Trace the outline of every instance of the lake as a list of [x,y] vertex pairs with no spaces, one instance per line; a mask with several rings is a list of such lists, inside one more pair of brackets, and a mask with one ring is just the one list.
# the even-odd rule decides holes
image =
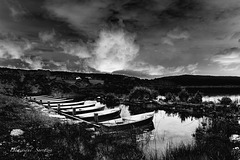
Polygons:
[[[190,144],[194,143],[194,139],[193,135],[195,132],[196,128],[201,127],[203,121],[207,121],[206,117],[199,118],[189,117],[183,119],[179,118],[182,117],[178,114],[166,113],[168,112],[161,110],[159,110],[155,112],[153,120],[154,127],[153,131],[145,132],[137,136],[137,141],[139,142],[140,146],[148,158],[148,154],[155,155],[156,153],[160,156],[162,151],[164,154],[169,145],[173,146],[177,146],[182,143],[186,144]],[[123,106],[123,113],[124,111],[127,115],[127,106],[125,109]]]
[[220,101],[222,97],[229,97],[233,102],[236,101],[238,103],[240,103],[240,95],[217,95],[213,96],[204,96],[202,99],[202,101],[207,101],[207,102],[211,101],[215,103],[219,103],[219,99]]
[[[208,124],[210,120],[206,117],[196,118],[191,116],[187,117],[181,116],[178,112],[177,114],[169,113],[163,110],[159,110],[155,113],[153,121],[155,129],[149,132],[144,133],[139,135],[139,141],[142,148],[147,157],[149,156],[147,155],[155,155],[157,152],[157,156],[164,154],[166,150],[169,146],[174,147],[174,146],[178,147],[181,143],[188,144],[192,144],[194,143],[194,139],[193,135],[198,127],[202,127],[202,122]],[[201,99],[208,102],[211,101],[215,103],[219,103],[219,101],[222,97],[226,96],[228,97],[234,102],[240,103],[240,95],[217,95],[213,96],[205,96]]]

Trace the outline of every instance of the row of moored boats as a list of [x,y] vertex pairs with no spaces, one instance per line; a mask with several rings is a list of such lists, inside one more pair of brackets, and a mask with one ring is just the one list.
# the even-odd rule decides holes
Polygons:
[[51,108],[55,110],[60,114],[65,115],[69,115],[70,117],[74,117],[88,122],[100,127],[106,131],[111,131],[109,132],[135,128],[152,123],[154,112],[151,112],[135,115],[123,117],[120,117],[120,113],[121,111],[120,107],[109,109],[106,106],[95,101],[75,101],[72,99],[61,98],[61,99],[54,98],[46,95],[43,95],[39,96],[27,97],[27,99],[29,99],[38,103],[46,107],[47,108]]

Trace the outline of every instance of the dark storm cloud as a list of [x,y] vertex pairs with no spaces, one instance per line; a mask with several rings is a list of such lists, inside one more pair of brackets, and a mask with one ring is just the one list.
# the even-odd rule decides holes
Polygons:
[[80,31],[85,31],[89,34],[99,34],[96,32],[100,29],[111,26],[115,26],[122,27],[130,31],[134,31],[136,32],[154,27],[161,25],[168,27],[168,24],[164,24],[166,20],[169,24],[172,20],[182,20],[186,21],[189,19],[203,19],[202,11],[206,11],[204,9],[205,2],[198,0],[174,0],[166,1],[151,0],[147,1],[141,0],[121,0],[114,1],[108,0],[96,1],[92,0],[88,1],[82,0],[68,0],[70,1],[62,0],[52,0],[45,3],[45,8],[50,12],[52,16],[68,22],[70,26]]
[[193,19],[202,20],[203,17],[200,15],[197,14],[202,11],[204,8],[204,1],[196,0],[174,0],[159,14],[158,13],[158,18],[163,20],[167,20],[168,21],[174,19],[180,19],[180,20],[184,19],[184,21],[188,19]]
[[60,20],[66,21],[69,25],[72,28],[83,34],[90,35],[88,36],[96,35],[101,26],[104,19],[109,13],[107,12],[109,12],[107,8],[109,1],[89,1],[81,0],[83,1],[73,0],[66,1],[64,0],[52,0],[46,2],[45,7],[51,14],[51,16]]
[[2,0],[4,1],[0,1],[0,32],[6,32],[13,33],[19,35],[21,35],[27,38],[31,38],[34,39],[38,38],[39,31],[40,32],[48,32],[53,30],[54,28],[56,32],[58,32],[58,35],[69,39],[70,38],[81,38],[86,40],[87,38],[68,27],[68,24],[62,21],[59,21],[51,17],[46,9],[45,7],[44,9],[45,0]]
[[[207,65],[218,64],[225,67],[234,65],[226,65],[226,58],[239,55],[232,52],[221,56],[214,53],[219,53],[227,48],[238,47],[240,22],[240,0],[138,0],[6,0],[0,2],[0,32],[4,32],[4,36],[0,36],[2,48],[0,48],[0,56],[8,61],[15,59],[20,59],[22,63],[27,63],[30,68],[46,68],[64,70],[95,71],[124,73],[137,75],[140,77],[153,77],[171,74],[194,73],[201,73],[200,69]],[[14,46],[11,51],[9,46]],[[220,72],[215,68],[215,72]]]

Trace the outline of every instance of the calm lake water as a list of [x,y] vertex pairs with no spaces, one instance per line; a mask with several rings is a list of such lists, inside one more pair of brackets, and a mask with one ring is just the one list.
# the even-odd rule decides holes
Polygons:
[[[194,139],[193,135],[198,127],[202,127],[202,122],[208,123],[208,118],[204,117],[200,118],[189,117],[182,119],[181,119],[179,114],[169,114],[162,110],[158,110],[155,114],[153,119],[154,127],[156,128],[149,132],[144,133],[138,136],[138,140],[146,156],[150,155],[148,154],[155,155],[157,152],[157,156],[161,156],[162,152],[164,154],[166,150],[169,146],[173,147],[176,146],[176,147],[183,143],[186,144],[192,144],[194,143]],[[212,102],[218,103],[221,98],[225,96],[226,96],[232,99],[232,101],[237,101],[235,102],[240,103],[240,95],[218,95],[214,96],[204,96],[202,100],[205,101],[214,101]]]
[[[203,117],[204,118],[197,118],[191,117],[185,118],[183,121],[180,117],[179,114],[169,114],[162,110],[158,110],[155,114],[153,119],[154,129],[151,131],[138,135],[137,140],[147,157],[150,154],[154,156],[156,152],[160,157],[162,151],[164,154],[169,145],[172,146],[170,147],[177,146],[182,143],[186,144],[190,144],[194,143],[194,139],[193,134],[194,134],[197,127],[201,127],[201,122],[206,121],[207,121],[207,119]],[[127,111],[125,110],[125,115]]]
[[211,101],[215,103],[219,103],[219,100],[223,97],[225,96],[230,98],[232,101],[237,101],[235,102],[240,103],[240,95],[218,95],[214,96],[205,96],[201,99],[204,101],[208,101],[207,102]]

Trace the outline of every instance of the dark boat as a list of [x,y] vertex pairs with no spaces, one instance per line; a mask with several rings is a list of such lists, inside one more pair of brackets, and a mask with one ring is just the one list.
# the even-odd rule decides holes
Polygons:
[[78,117],[79,117],[79,118],[87,121],[94,122],[94,114],[98,114],[98,122],[105,121],[111,119],[120,117],[120,110],[121,112],[120,108],[115,108],[113,109],[109,109],[101,111],[93,112],[89,113],[81,114],[74,115]]
[[128,117],[124,117],[107,121],[100,122],[101,128],[103,132],[110,132],[126,130],[133,129],[152,123],[153,118],[154,114],[154,112],[148,112],[143,114],[133,115]]

